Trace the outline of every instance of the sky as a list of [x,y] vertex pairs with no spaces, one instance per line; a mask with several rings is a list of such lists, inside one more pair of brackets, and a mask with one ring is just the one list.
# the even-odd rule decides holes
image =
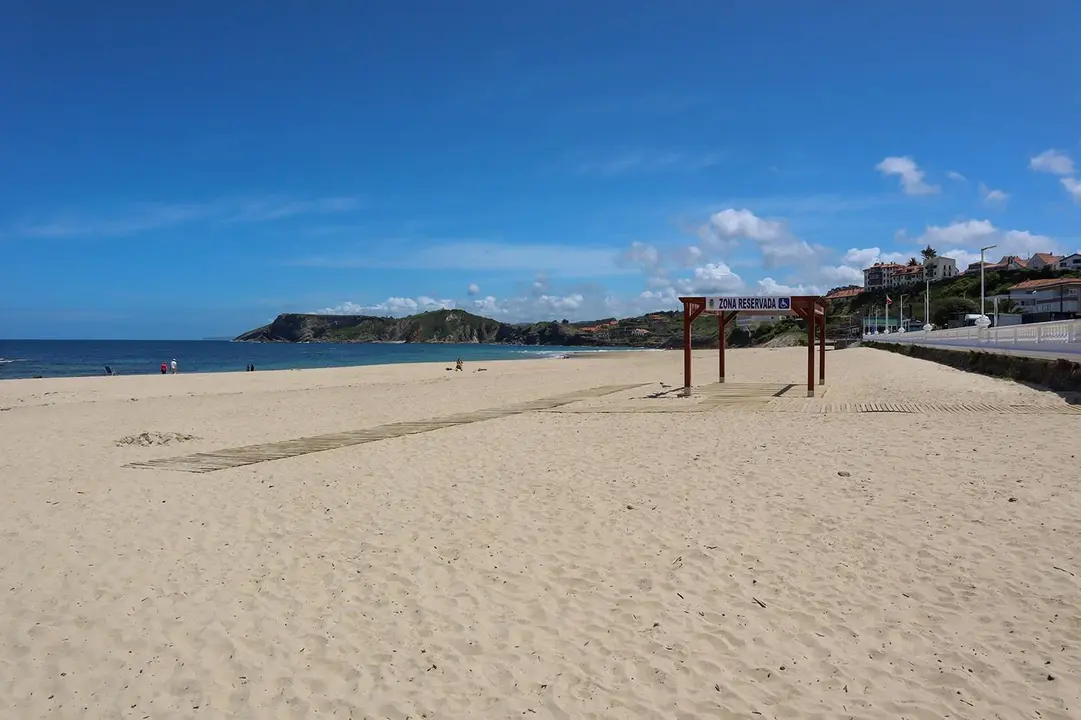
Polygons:
[[1075,0],[866,2],[621,0],[322,2],[184,2],[9,0],[0,6],[0,338],[180,338],[233,336],[287,311],[396,315],[453,306],[506,321],[604,318],[678,307],[679,294],[810,294],[862,281],[861,269],[875,260],[906,260],[928,244],[965,265],[994,243],[994,254],[1079,251],[1081,241],[1081,4]]

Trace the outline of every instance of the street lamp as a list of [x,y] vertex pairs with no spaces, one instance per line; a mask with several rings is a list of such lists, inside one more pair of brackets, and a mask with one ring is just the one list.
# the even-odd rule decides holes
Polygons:
[[903,302],[906,295],[900,295],[899,310],[899,331],[904,333],[905,329],[903,314]]
[[980,306],[980,315],[975,324],[981,329],[986,329],[991,323],[990,319],[986,316],[985,309],[985,282],[984,277],[985,273],[984,262],[984,254],[986,250],[992,249],[997,247],[997,245],[991,245],[980,248],[980,277],[981,283]]

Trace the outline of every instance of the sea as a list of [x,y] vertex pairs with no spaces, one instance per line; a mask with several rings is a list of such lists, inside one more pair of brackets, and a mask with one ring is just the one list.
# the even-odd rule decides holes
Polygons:
[[420,362],[453,363],[458,357],[467,362],[521,359],[564,358],[580,353],[611,352],[613,348],[596,348],[478,344],[361,343],[353,344],[306,343],[245,343],[209,340],[203,341],[57,340],[0,340],[0,380],[20,378],[97,376],[105,375],[107,366],[117,375],[160,373],[160,365],[176,359],[179,373],[194,373],[245,371],[248,365],[254,365],[256,371],[313,368],[325,368]]

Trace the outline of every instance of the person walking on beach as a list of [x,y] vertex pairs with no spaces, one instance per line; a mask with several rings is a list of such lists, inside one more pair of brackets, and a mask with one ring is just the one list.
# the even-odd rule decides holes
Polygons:
[[177,361],[175,358],[171,361],[170,365],[172,374],[176,374],[177,372]]
[[162,362],[160,367],[160,371],[163,375],[167,374],[168,368],[167,364],[164,362]]
[[463,369],[463,360],[459,357],[456,361],[456,365],[455,370],[458,371],[462,371]]

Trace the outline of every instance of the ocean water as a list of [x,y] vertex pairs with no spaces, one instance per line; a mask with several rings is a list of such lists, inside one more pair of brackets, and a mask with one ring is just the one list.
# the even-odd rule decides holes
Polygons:
[[460,356],[465,362],[518,359],[559,358],[571,353],[611,351],[609,349],[471,344],[336,344],[236,343],[225,341],[184,341],[0,340],[0,380],[19,378],[105,375],[105,365],[120,374],[159,374],[161,363],[177,359],[179,373],[244,371],[249,363],[259,370],[338,367],[417,362],[439,362],[452,363]]

